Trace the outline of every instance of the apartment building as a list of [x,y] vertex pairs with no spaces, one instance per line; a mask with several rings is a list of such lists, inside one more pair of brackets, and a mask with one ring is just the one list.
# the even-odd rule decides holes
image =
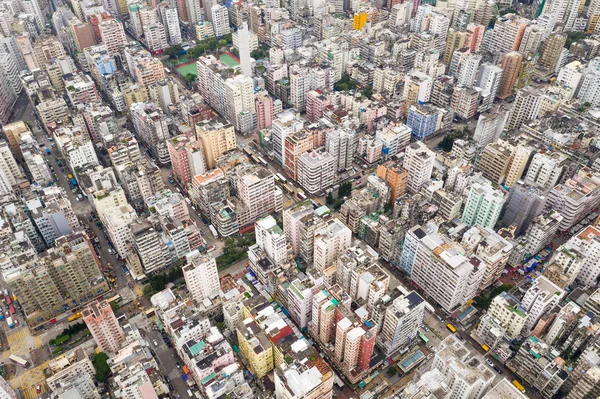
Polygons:
[[170,163],[169,150],[168,152],[167,141],[170,137],[167,118],[158,105],[153,103],[133,103],[130,109],[132,122],[135,131],[139,139],[145,143],[159,163],[165,165]]
[[[422,322],[424,315],[426,302],[420,295],[413,291],[405,295],[396,290],[392,295],[397,297],[391,298],[389,294],[382,298],[377,307],[385,308],[385,313],[383,325],[377,339],[377,344],[384,352],[387,357],[391,356],[399,350],[403,350],[411,345],[417,334],[419,326]],[[383,311],[383,308],[376,311]],[[397,291],[399,295],[394,295]]]
[[206,120],[196,124],[196,133],[198,140],[202,142],[206,164],[209,169],[213,169],[215,166],[215,160],[226,152],[236,148],[236,141],[234,128],[231,124],[220,118],[213,118],[210,120]]
[[416,142],[410,144],[405,151],[405,156],[403,162],[403,168],[408,172],[407,185],[407,190],[411,193],[418,193],[426,182],[430,180],[435,159],[434,153],[422,142]]
[[186,265],[182,268],[186,285],[194,300],[200,303],[207,299],[212,300],[221,293],[221,287],[216,264],[216,260],[211,255],[203,255],[196,250],[186,255]]
[[122,344],[125,339],[125,335],[123,330],[119,324],[109,303],[105,300],[100,300],[92,303],[82,310],[82,319],[90,331],[100,350],[107,353],[114,353],[118,352]]
[[493,229],[500,215],[504,202],[504,196],[502,192],[498,190],[494,190],[491,185],[487,184],[483,185],[475,182],[471,187],[463,213],[461,218],[462,222],[469,226],[479,225],[488,228]]
[[527,311],[528,315],[524,331],[526,333],[532,330],[543,315],[547,313],[558,304],[566,292],[561,288],[557,286],[544,276],[539,276],[527,290],[521,302],[524,309]]
[[298,160],[298,184],[309,193],[313,195],[317,193],[322,192],[333,185],[334,181],[336,165],[336,160],[332,155],[327,152],[319,152],[315,150],[305,153],[300,156]]
[[345,252],[348,247],[350,247],[352,234],[351,230],[342,223],[336,217],[325,221],[314,230],[314,264],[316,268],[322,271],[333,264],[337,258]]

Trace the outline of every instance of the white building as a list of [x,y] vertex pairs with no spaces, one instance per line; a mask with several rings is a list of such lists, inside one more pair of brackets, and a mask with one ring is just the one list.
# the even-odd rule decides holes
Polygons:
[[144,35],[147,46],[150,52],[154,53],[159,52],[165,49],[169,46],[169,42],[167,40],[167,33],[165,27],[160,23],[156,23],[148,26],[144,26]]
[[526,334],[534,328],[538,321],[542,316],[550,311],[553,307],[557,305],[564,295],[565,291],[543,276],[539,276],[533,283],[531,287],[527,290],[523,298],[522,303],[523,308],[527,311],[528,315],[527,321],[525,325],[524,333]]
[[485,274],[485,264],[481,259],[474,255],[467,257],[463,248],[457,243],[444,236],[434,233],[427,234],[421,228],[414,232],[418,240],[416,251],[410,267],[412,280],[448,312],[452,312],[465,303],[475,297],[479,288],[481,281]]
[[500,112],[480,114],[473,139],[479,146],[484,147],[491,143],[497,142],[505,126],[508,114],[506,111],[499,110]]
[[559,152],[552,152],[548,153],[536,153],[531,160],[527,173],[524,179],[524,183],[538,187],[546,191],[549,191],[557,185],[564,169],[564,165],[568,158],[567,156]]
[[505,292],[503,292],[493,299],[488,309],[488,313],[494,318],[501,322],[503,328],[506,335],[512,339],[519,337],[528,318],[528,315],[526,311],[521,305],[518,300],[511,295]]
[[333,264],[339,256],[345,253],[347,248],[351,246],[352,231],[344,224],[336,218],[328,220],[317,228],[314,233],[314,266],[318,269],[322,271]]
[[288,135],[298,132],[304,128],[303,122],[293,109],[291,109],[280,113],[272,123],[271,134],[271,138],[273,145],[273,153],[275,161],[281,165],[285,165],[285,140]]
[[421,142],[416,142],[411,144],[406,148],[405,155],[403,162],[403,168],[408,171],[407,188],[410,193],[418,193],[426,182],[430,180],[435,160],[435,156],[433,152],[427,148],[425,144]]
[[255,226],[256,243],[268,256],[275,266],[282,264],[287,260],[287,254],[286,245],[287,247],[286,237],[282,230],[277,224],[276,220],[270,215],[256,221]]
[[130,250],[130,246],[133,241],[133,235],[129,225],[138,218],[134,209],[129,205],[124,205],[117,207],[108,209],[103,212],[103,222],[108,236],[116,251],[122,259],[125,259]]
[[7,193],[12,191],[12,187],[24,181],[24,173],[17,163],[13,155],[7,142],[3,140],[0,140],[0,192]]
[[[414,291],[412,291],[406,295],[400,294],[390,303],[385,311],[384,322],[381,330],[377,337],[377,343],[385,353],[385,356],[391,356],[398,350],[404,349],[412,344],[417,335],[419,327],[423,320],[426,301]],[[381,299],[383,304],[388,296],[388,294]]]
[[186,265],[182,268],[187,289],[191,294],[193,299],[201,304],[205,299],[212,299],[216,297],[220,294],[221,290],[220,282],[217,268],[216,261],[211,255],[204,255],[196,250],[186,255]]
[[298,160],[298,184],[310,194],[316,194],[332,186],[334,182],[336,160],[332,155],[327,152],[310,151],[301,155]]
[[256,47],[258,47],[258,41],[257,37],[254,33],[249,31],[246,21],[242,26],[233,36],[237,38],[239,43],[238,48],[240,56],[241,68],[243,75],[249,77],[253,77],[252,70],[252,59],[249,53],[255,49],[251,47],[251,39],[256,39]]
[[219,4],[215,4],[211,9],[212,21],[215,36],[220,37],[230,33],[229,20],[229,14],[228,9],[224,6]]
[[389,125],[384,128],[377,131],[374,139],[381,141],[384,149],[387,149],[387,156],[391,157],[405,150],[405,149],[410,143],[412,133],[412,129],[408,126],[404,124],[402,124],[395,126],[391,126]]
[[179,22],[179,17],[178,12],[176,7],[169,5],[161,6],[159,10],[162,22],[162,25],[166,27],[167,38],[170,45],[181,44],[182,40],[181,32]]

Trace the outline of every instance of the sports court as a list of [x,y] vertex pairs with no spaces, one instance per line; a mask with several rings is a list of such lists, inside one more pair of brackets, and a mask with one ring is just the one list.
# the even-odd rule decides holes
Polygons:
[[183,64],[175,67],[179,73],[183,76],[192,75],[196,77],[198,75],[196,63],[194,62],[190,62],[192,63]]
[[240,64],[239,59],[232,54],[230,53],[224,53],[219,57],[220,61],[227,65],[229,67],[234,67]]

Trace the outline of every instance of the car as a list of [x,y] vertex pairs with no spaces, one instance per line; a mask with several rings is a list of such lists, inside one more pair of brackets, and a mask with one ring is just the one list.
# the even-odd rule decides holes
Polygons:
[[36,387],[36,392],[37,394],[41,393],[41,386],[39,383]]
[[153,344],[157,347],[158,347],[158,344],[156,340],[153,340]]
[[176,363],[176,367],[179,369],[181,367],[179,363],[177,361]]
[[485,360],[487,364],[491,367],[494,367],[494,364],[491,362],[492,361],[486,358],[486,360]]
[[496,372],[500,374],[503,374],[503,372],[499,367],[495,366],[493,367]]

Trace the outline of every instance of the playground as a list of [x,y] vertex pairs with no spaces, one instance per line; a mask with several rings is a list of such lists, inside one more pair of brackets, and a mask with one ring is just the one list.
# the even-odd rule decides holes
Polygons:
[[219,56],[220,61],[222,62],[229,67],[234,67],[240,64],[240,61],[238,57],[237,57],[233,54],[229,52],[226,52]]

